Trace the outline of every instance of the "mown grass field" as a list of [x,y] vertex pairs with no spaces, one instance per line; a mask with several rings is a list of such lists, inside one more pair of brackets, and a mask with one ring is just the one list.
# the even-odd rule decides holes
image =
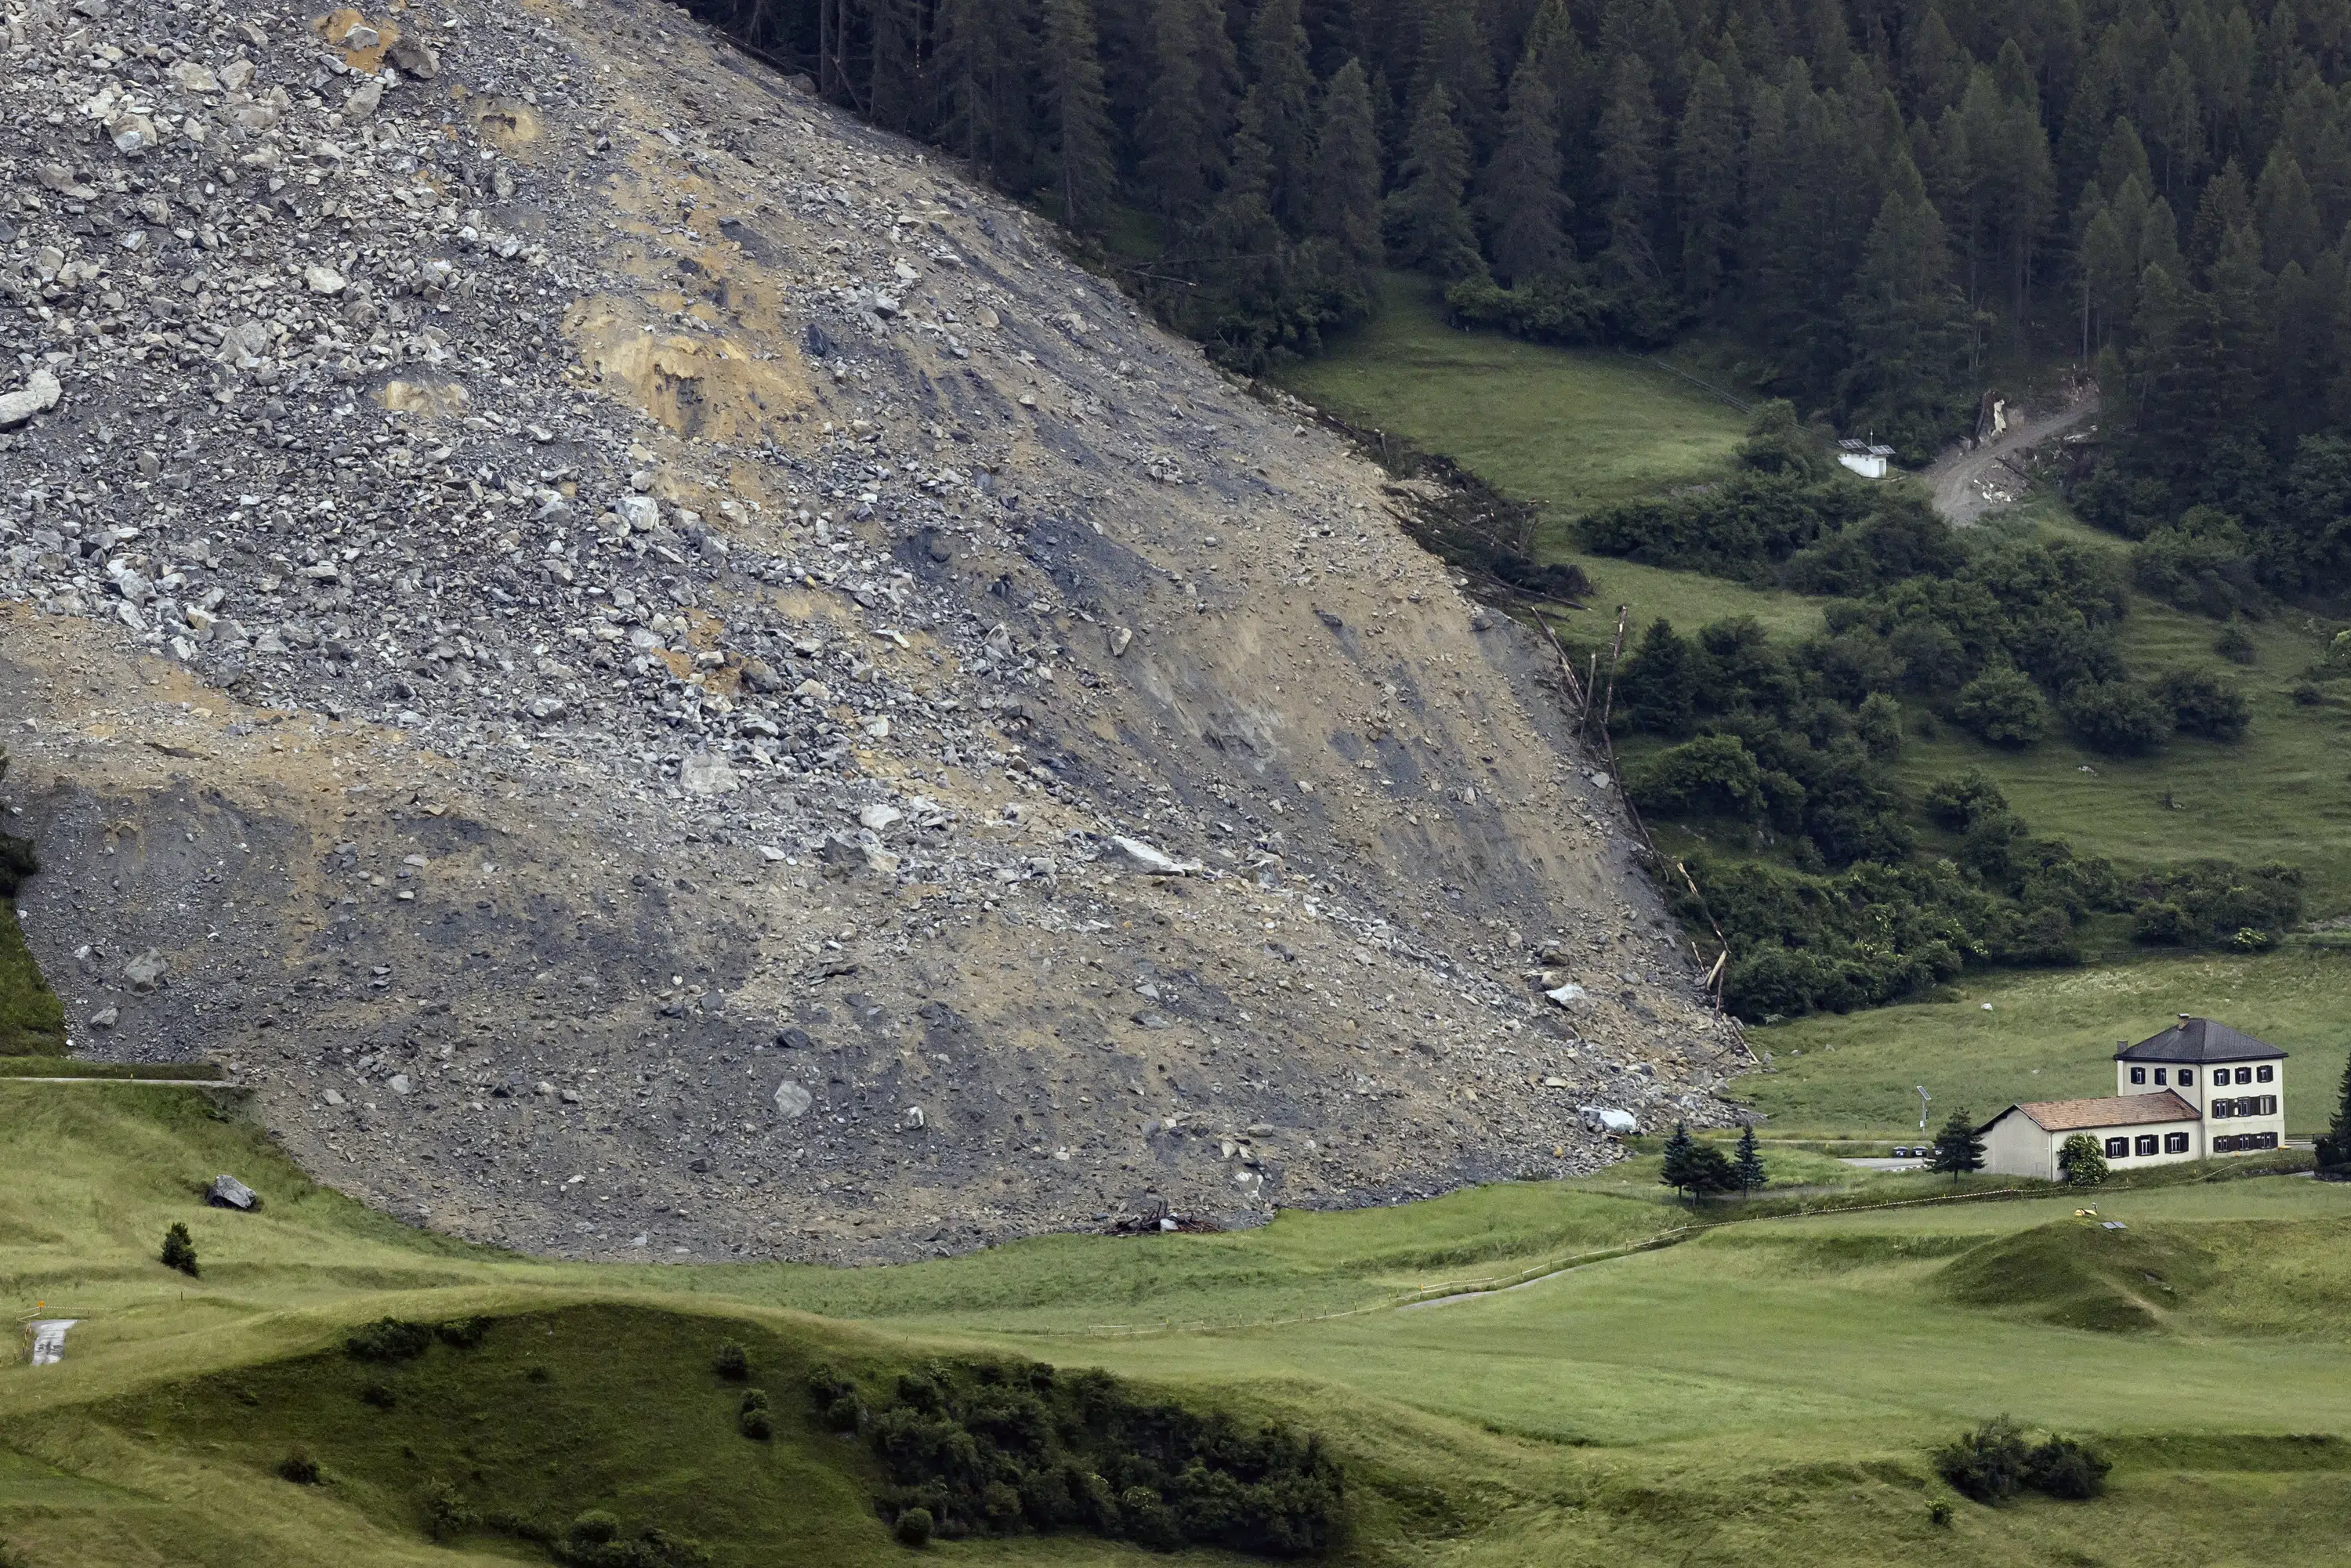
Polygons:
[[[541,1265],[411,1230],[305,1181],[254,1129],[194,1092],[122,1086],[0,1084],[0,1279],[20,1314],[80,1316],[62,1366],[0,1370],[0,1540],[25,1564],[423,1564],[547,1561],[533,1546],[476,1528],[429,1542],[422,1489],[445,1480],[475,1508],[558,1524],[589,1507],[695,1537],[716,1564],[911,1562],[865,1501],[874,1471],[864,1446],[820,1432],[793,1390],[818,1356],[885,1376],[923,1355],[971,1350],[1106,1368],[1165,1395],[1311,1427],[1345,1456],[1358,1524],[1345,1563],[1497,1564],[1704,1562],[2213,1563],[2243,1538],[2307,1562],[2333,1561],[2351,1490],[2351,1350],[2340,1325],[2351,1286],[2351,1189],[2278,1177],[2104,1193],[2096,1206],[2123,1233],[2076,1222],[2071,1195],[1753,1218],[1575,1269],[1520,1290],[1398,1312],[1380,1306],[1401,1290],[1486,1275],[1753,1210],[1715,1204],[1694,1215],[1653,1184],[1653,1157],[1576,1184],[1512,1184],[1394,1209],[1283,1218],[1247,1234],[1051,1239],[899,1270]],[[2105,1442],[2118,1458],[2110,1495],[2088,1504],[1968,1505],[1937,1527],[1927,1504],[1951,1498],[1925,1456],[1959,1427],[2001,1412]],[[350,1328],[386,1313],[425,1322],[494,1313],[482,1343],[384,1367],[340,1352]],[[1088,1537],[934,1544],[944,1562],[1124,1565],[1167,1559]],[[739,1437],[709,1355],[722,1336],[742,1340],[781,1417],[770,1443]],[[1779,1155],[1784,1184],[1872,1204],[1942,1190],[1939,1177],[1870,1177],[1814,1156]],[[176,1218],[195,1234],[204,1274],[192,1281],[151,1260],[155,1239]],[[1113,1299],[1131,1321],[1215,1311],[1218,1332],[1105,1332],[1099,1316]],[[255,1216],[203,1208],[201,1183],[233,1168],[265,1195]],[[324,1485],[293,1486],[275,1468],[298,1446],[321,1464]]]

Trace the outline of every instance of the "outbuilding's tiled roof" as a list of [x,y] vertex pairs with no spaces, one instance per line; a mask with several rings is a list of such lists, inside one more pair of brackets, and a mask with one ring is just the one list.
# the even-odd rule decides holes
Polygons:
[[2183,1015],[2174,1026],[2140,1042],[2117,1051],[2115,1060],[2127,1061],[2179,1062],[2214,1062],[2283,1059],[2288,1053],[2256,1038],[2220,1022]]
[[2068,1132],[2108,1127],[2198,1120],[2199,1113],[2194,1105],[2172,1092],[2167,1091],[2158,1093],[2017,1103],[2009,1109],[2022,1113],[2048,1132]]

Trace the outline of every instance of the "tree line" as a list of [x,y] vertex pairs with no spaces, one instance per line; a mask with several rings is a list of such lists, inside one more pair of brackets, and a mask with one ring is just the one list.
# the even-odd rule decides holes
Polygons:
[[2117,436],[2082,480],[2085,513],[2137,535],[2206,504],[2249,530],[2248,558],[2273,587],[2306,591],[2351,578],[2351,0],[693,0],[700,15],[810,73],[820,93],[879,124],[946,148],[1092,240],[1137,294],[1239,369],[1317,350],[1323,333],[1374,308],[1380,267],[1413,268],[1447,283],[1458,315],[1545,338],[1656,343],[1703,328],[1744,346],[1747,372],[1770,390],[1917,457],[1970,423],[1988,364],[2058,351],[2097,366]]

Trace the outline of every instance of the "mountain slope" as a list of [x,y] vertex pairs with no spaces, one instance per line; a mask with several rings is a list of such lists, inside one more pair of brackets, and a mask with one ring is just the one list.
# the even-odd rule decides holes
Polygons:
[[[28,19],[27,118],[0,145],[18,207],[8,345],[57,382],[57,402],[9,435],[0,591],[0,710],[15,715],[16,793],[48,869],[24,890],[26,928],[89,1052],[233,1061],[291,1151],[328,1179],[456,1233],[564,1254],[905,1256],[1081,1224],[1162,1196],[1180,1212],[1243,1218],[1275,1203],[1344,1205],[1606,1158],[1578,1103],[1719,1121],[1708,1089],[1746,1058],[1715,1025],[1546,683],[1547,650],[1479,613],[1406,538],[1375,470],[1220,376],[1054,252],[1042,225],[960,183],[931,155],[840,119],[660,6],[482,7],[289,22],[130,5]],[[1156,875],[1118,837],[1200,868]]]

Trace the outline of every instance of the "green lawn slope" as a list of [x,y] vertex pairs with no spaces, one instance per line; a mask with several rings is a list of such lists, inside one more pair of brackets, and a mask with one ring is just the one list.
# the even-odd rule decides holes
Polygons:
[[[549,1561],[529,1542],[475,1526],[431,1542],[423,1498],[445,1482],[476,1512],[557,1526],[590,1508],[699,1540],[714,1564],[912,1562],[872,1511],[868,1449],[818,1429],[797,1389],[816,1357],[886,1374],[930,1354],[979,1353],[1105,1368],[1162,1396],[1315,1430],[1348,1465],[1357,1529],[1335,1562],[1488,1564],[1685,1562],[2204,1563],[2250,1531],[2283,1554],[2325,1562],[2351,1497],[2351,1349],[2339,1324],[2351,1283],[2351,1190],[2286,1178],[2214,1181],[2098,1194],[2099,1221],[2076,1221],[2073,1196],[1919,1205],[1941,1178],[1875,1178],[1814,1156],[1780,1155],[1782,1194],[1688,1210],[1654,1185],[1652,1157],[1578,1184],[1517,1184],[1353,1215],[1294,1215],[1247,1234],[1048,1239],[903,1269],[610,1267],[529,1262],[409,1229],[306,1180],[248,1124],[203,1092],[130,1085],[0,1083],[0,1281],[20,1314],[78,1316],[62,1366],[0,1369],[0,1542],[20,1564],[424,1564]],[[2119,1461],[2105,1499],[1987,1509],[1954,1500],[1925,1457],[1959,1427],[2001,1412],[2107,1444]],[[486,1313],[486,1334],[392,1366],[354,1361],[340,1347],[353,1326],[387,1314],[429,1322]],[[1087,1536],[935,1543],[945,1562],[1128,1564],[1167,1559]],[[711,1354],[721,1337],[742,1341],[780,1416],[769,1442],[743,1438]],[[1552,1267],[1526,1287],[1397,1311],[1399,1293]],[[257,1215],[205,1209],[197,1194],[223,1168],[263,1192]],[[193,1281],[152,1260],[163,1225],[187,1223],[203,1263]],[[295,1486],[277,1468],[298,1447],[321,1466],[322,1485]]]

